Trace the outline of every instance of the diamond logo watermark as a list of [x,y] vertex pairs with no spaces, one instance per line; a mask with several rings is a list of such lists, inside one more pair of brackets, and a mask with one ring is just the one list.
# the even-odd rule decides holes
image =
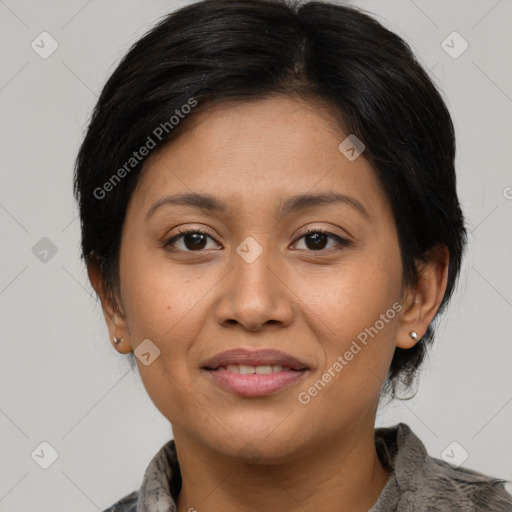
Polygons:
[[263,251],[262,247],[253,237],[249,236],[244,239],[240,245],[236,248],[236,252],[248,263],[252,263],[260,256]]
[[58,453],[52,445],[46,441],[43,441],[35,448],[31,454],[31,458],[43,469],[48,469],[57,459],[59,455]]
[[32,41],[31,46],[34,51],[43,59],[48,59],[57,49],[59,45],[57,41],[47,32],[43,31]]
[[144,365],[148,366],[153,363],[156,358],[160,356],[161,351],[152,341],[148,339],[144,339],[134,350],[134,354]]
[[452,467],[457,468],[465,462],[469,456],[469,453],[456,441],[454,441],[444,449],[441,455],[442,460],[450,464]]
[[338,147],[339,151],[349,160],[352,161],[356,160],[364,151],[366,147],[362,141],[354,134],[351,134],[341,142]]
[[58,249],[56,245],[47,237],[42,237],[32,248],[32,253],[43,263],[47,263],[56,254]]
[[454,31],[447,36],[441,43],[441,48],[453,59],[457,59],[466,51],[469,46],[468,42],[464,39],[462,35],[456,31]]

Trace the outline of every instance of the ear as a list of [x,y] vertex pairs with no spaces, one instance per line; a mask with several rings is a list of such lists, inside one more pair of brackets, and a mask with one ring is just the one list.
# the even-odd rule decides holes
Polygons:
[[[110,294],[106,292],[98,261],[94,255],[91,255],[87,264],[87,268],[88,276],[92,286],[100,299],[104,315],[108,329],[111,343],[118,352],[125,354],[131,352],[132,348],[125,316],[122,310],[115,302]],[[114,336],[124,340],[116,344],[113,340]]]
[[[447,284],[449,261],[449,251],[445,245],[437,245],[426,254],[424,259],[416,262],[418,273],[418,281],[416,287],[408,290],[404,302],[404,309],[400,321],[400,325],[397,335],[397,347],[405,349],[412,348],[423,336],[438,310],[444,296]],[[418,336],[414,340],[410,335],[411,331],[416,332]]]

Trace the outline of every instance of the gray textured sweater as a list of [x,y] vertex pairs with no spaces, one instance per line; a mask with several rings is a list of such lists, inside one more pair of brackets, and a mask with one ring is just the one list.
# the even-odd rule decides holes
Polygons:
[[[494,478],[472,470],[460,467],[454,468],[442,460],[429,456],[423,444],[406,423],[400,423],[395,426],[375,429],[375,441],[378,454],[383,465],[392,472],[378,499],[369,512],[512,512],[512,497],[503,486],[507,480]],[[129,494],[103,512],[176,512],[176,499],[181,488],[181,475],[173,439],[164,445],[153,458],[145,472],[140,489]]]

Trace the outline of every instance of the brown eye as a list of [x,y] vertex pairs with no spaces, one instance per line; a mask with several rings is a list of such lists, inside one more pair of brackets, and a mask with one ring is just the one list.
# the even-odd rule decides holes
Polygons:
[[[163,244],[163,248],[169,251],[174,252],[180,251],[185,252],[201,252],[207,248],[208,240],[217,241],[207,232],[192,228],[180,230],[178,234],[173,236]],[[305,239],[305,250],[319,252],[337,248],[336,246],[348,247],[351,243],[347,240],[330,232],[318,228],[316,229],[311,229],[302,235],[298,240]],[[327,247],[330,239],[335,242],[334,246]],[[220,248],[217,243],[213,248]]]
[[[186,252],[199,252],[205,249],[209,239],[214,240],[207,232],[196,229],[187,229],[181,231],[176,235],[167,240],[162,246],[166,249],[172,251],[178,250]],[[176,242],[181,242],[181,246],[176,246]]]
[[[321,251],[325,249],[328,244],[330,239],[334,240],[338,245],[345,246],[349,246],[351,242],[334,234],[317,228],[314,228],[309,230],[301,236],[298,240],[304,238],[306,247],[306,250]],[[334,247],[330,247],[327,249],[331,249]],[[334,248],[337,246],[335,244]]]

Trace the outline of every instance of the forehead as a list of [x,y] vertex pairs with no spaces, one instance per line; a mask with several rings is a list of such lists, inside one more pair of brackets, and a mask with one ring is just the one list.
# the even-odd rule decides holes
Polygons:
[[282,209],[285,198],[299,194],[332,192],[352,197],[361,203],[370,214],[377,215],[379,207],[386,207],[387,199],[371,165],[362,155],[354,160],[349,160],[338,146],[350,135],[343,132],[328,109],[320,105],[286,97],[278,97],[252,102],[219,105],[197,114],[182,135],[159,151],[148,160],[132,200],[138,208],[147,210],[166,194],[200,193],[214,195],[230,209],[241,209],[255,213],[272,209]]

